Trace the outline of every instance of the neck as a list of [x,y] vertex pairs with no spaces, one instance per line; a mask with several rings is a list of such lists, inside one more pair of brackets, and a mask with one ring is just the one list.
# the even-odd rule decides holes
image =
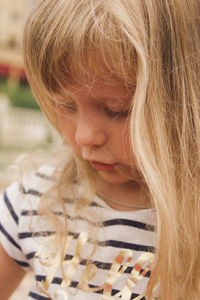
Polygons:
[[145,188],[137,182],[132,181],[121,184],[111,184],[101,180],[98,182],[97,189],[97,194],[101,198],[112,208],[116,210],[123,211],[130,211],[142,209],[147,209],[152,207],[151,204],[148,194]]

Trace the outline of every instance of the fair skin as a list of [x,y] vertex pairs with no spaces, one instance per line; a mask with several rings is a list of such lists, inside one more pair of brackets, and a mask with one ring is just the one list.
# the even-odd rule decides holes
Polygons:
[[[135,209],[126,207],[126,203],[129,204],[144,205],[148,206],[149,202],[148,198],[143,191],[138,181],[140,176],[138,171],[133,174],[131,164],[134,164],[134,156],[130,149],[129,136],[129,112],[133,94],[133,90],[128,90],[124,85],[115,85],[107,84],[102,81],[95,81],[90,88],[85,86],[74,87],[60,95],[56,97],[57,101],[56,107],[59,126],[63,136],[69,145],[73,148],[76,153],[80,155],[91,164],[91,166],[97,170],[98,180],[98,189],[106,195],[124,204],[124,206],[108,203],[113,209],[126,211]],[[3,272],[0,273],[0,283],[1,299],[8,300],[11,295],[25,275],[25,271],[6,253],[4,249],[0,246],[0,265]]]
[[0,272],[0,289],[1,299],[6,300],[10,299],[9,298],[17,287],[25,275],[26,273],[11,257],[7,254],[1,245],[0,246],[0,262],[1,270],[4,270]]
[[127,208],[125,204],[135,203],[137,205],[149,205],[149,202],[138,181],[139,177],[138,171],[133,174],[132,165],[135,165],[134,156],[130,149],[129,134],[129,117],[130,107],[134,91],[121,84],[110,84],[96,78],[90,85],[82,84],[71,87],[60,95],[56,97],[56,108],[58,121],[61,133],[66,141],[73,149],[77,153],[90,163],[93,168],[97,170],[98,176],[98,189],[104,194],[120,202],[124,203],[124,207],[111,204],[112,208],[120,210],[134,210]]

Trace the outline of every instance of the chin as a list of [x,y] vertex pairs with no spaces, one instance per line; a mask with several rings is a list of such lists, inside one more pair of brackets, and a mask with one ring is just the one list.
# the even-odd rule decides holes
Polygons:
[[109,183],[114,184],[121,184],[126,183],[132,180],[130,177],[129,175],[129,177],[118,173],[117,174],[113,172],[107,172],[99,171],[99,175],[100,175],[102,179]]

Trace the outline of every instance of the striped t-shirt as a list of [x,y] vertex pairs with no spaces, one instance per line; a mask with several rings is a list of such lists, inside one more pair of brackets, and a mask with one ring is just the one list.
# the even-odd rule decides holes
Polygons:
[[[27,299],[45,300],[49,299],[62,300],[70,300],[129,299],[145,299],[144,295],[150,273],[156,242],[156,235],[154,231],[156,220],[156,214],[154,209],[124,212],[111,209],[100,197],[95,197],[93,202],[88,206],[86,217],[76,211],[73,199],[70,199],[70,195],[64,199],[66,207],[68,222],[68,236],[65,243],[65,256],[62,269],[60,266],[60,251],[54,251],[52,241],[55,235],[54,227],[38,216],[38,206],[42,196],[54,183],[51,177],[54,170],[54,166],[45,166],[33,174],[25,176],[20,183],[13,183],[5,192],[0,202],[0,240],[7,253],[23,268],[34,271],[35,276]],[[61,222],[65,219],[61,210],[55,212]],[[96,240],[95,252],[93,239],[94,235]]]

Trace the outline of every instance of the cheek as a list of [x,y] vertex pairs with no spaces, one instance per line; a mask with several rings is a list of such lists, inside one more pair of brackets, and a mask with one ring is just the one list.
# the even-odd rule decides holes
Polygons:
[[[125,151],[129,151],[127,150],[130,149],[131,145],[130,140],[130,131],[129,126],[130,125],[126,124],[125,125],[118,129],[117,131],[117,135],[120,143],[121,143],[122,147]],[[120,135],[119,133],[120,131]]]
[[58,113],[57,116],[59,128],[62,135],[64,139],[70,146],[74,147],[75,141],[74,139],[76,130],[75,122],[72,120],[66,118],[60,113]]
[[130,130],[128,125],[121,130],[121,147],[122,155],[125,160],[130,162],[130,161],[134,162],[135,161],[134,152],[131,145],[130,134]]
[[123,141],[122,148],[125,156],[129,158],[132,156],[132,152],[130,140],[128,133],[127,134],[127,135],[123,137]]

